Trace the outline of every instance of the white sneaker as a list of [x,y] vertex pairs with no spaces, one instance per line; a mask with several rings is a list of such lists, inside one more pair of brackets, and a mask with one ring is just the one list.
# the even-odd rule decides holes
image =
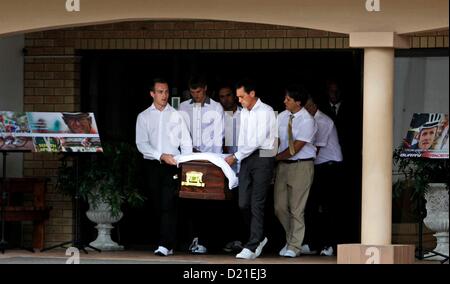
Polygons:
[[296,253],[292,250],[287,250],[285,254],[282,256],[287,257],[289,257],[294,258],[300,255],[300,252]]
[[198,244],[198,237],[195,237],[191,243],[189,247],[189,251],[192,251]]
[[266,236],[259,244],[255,251],[256,258],[257,256],[258,258],[261,254],[264,247],[267,243],[268,242],[268,238]]
[[287,242],[286,245],[279,251],[279,255],[282,256],[284,256],[286,253],[288,246]]
[[301,254],[308,255],[313,255],[317,254],[317,251],[315,250],[311,250],[308,244],[304,244],[306,245],[303,245],[300,249]]
[[160,256],[164,256],[173,255],[173,249],[170,249],[170,250],[163,246],[159,246],[154,252],[154,254]]
[[207,252],[207,248],[204,246],[198,243],[198,237],[195,237],[192,242],[190,246],[189,247],[189,251],[193,254],[206,254]]
[[207,252],[207,248],[204,246],[199,244],[190,250],[192,254],[206,254]]
[[321,252],[320,255],[327,256],[333,256],[334,251],[332,247],[330,245],[329,247],[325,247]]
[[250,250],[246,248],[244,248],[240,253],[236,255],[236,258],[239,259],[249,259],[247,260],[255,259],[257,257],[255,253],[254,253]]

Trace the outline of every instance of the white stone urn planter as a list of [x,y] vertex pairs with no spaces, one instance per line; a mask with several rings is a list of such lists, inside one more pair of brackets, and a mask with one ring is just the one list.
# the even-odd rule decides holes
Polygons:
[[[426,203],[427,216],[424,220],[424,224],[432,231],[437,232],[433,235],[437,238],[437,246],[432,250],[447,256],[449,255],[449,193],[444,183],[430,183],[428,191],[425,195]],[[431,253],[424,256],[426,260],[443,260],[443,257]]]
[[119,212],[117,216],[113,216],[111,211],[110,204],[103,202],[97,202],[96,207],[93,206],[92,202],[89,202],[89,209],[86,213],[89,220],[97,224],[96,228],[98,231],[98,235],[95,241],[91,242],[90,245],[94,247],[104,251],[108,251],[123,250],[123,246],[122,246],[115,242],[111,238],[111,231],[114,227],[113,228],[112,224],[117,222],[123,217],[123,213]]

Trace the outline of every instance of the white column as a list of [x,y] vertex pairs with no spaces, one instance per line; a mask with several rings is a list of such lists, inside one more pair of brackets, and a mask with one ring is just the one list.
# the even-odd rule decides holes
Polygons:
[[394,73],[394,48],[374,47],[376,48],[364,48],[364,80],[363,141],[363,164],[362,187],[362,211],[361,244],[366,245],[391,245],[392,211],[392,156],[393,134],[393,95]]

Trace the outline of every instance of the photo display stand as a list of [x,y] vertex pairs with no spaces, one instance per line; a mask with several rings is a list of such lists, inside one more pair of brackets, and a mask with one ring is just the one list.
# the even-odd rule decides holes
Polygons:
[[71,246],[83,251],[87,254],[86,247],[98,252],[101,252],[101,250],[83,242],[81,232],[81,222],[80,201],[81,197],[79,189],[79,163],[80,158],[79,158],[82,153],[73,152],[71,153],[64,153],[66,159],[72,156],[74,165],[75,173],[75,183],[76,188],[74,196],[72,198],[72,209],[73,207],[72,216],[73,220],[72,225],[72,231],[73,239],[59,244],[42,249],[41,252],[63,247]]
[[[409,129],[403,142],[403,146],[399,157],[406,159],[449,159],[449,119],[448,114],[440,113],[415,113],[412,118]],[[449,256],[432,250],[425,250],[423,247],[423,230],[424,220],[427,214],[422,198],[418,197],[419,220],[418,229],[418,250],[416,256],[419,260],[427,259],[432,257],[439,256],[443,258],[440,262],[444,263],[449,261]]]
[[[6,154],[9,152],[26,152],[59,153],[63,154],[67,157],[72,157],[74,163],[75,177],[75,193],[72,197],[73,207],[73,220],[72,224],[73,236],[72,240],[57,245],[42,249],[41,251],[46,251],[51,249],[70,245],[86,252],[87,247],[99,252],[100,250],[82,242],[81,233],[80,195],[79,188],[79,157],[88,153],[102,153],[103,151],[94,115],[93,113],[83,112],[72,113],[40,112],[20,112],[0,111],[0,150],[3,155],[3,165],[2,190],[0,193],[0,200],[6,200],[4,189],[6,185]],[[0,244],[0,248],[3,253],[8,243],[4,239],[4,208],[5,202],[1,202],[2,236]]]

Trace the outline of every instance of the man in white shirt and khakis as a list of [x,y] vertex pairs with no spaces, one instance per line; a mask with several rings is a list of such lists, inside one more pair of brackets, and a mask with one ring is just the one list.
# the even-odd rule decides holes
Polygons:
[[279,162],[277,167],[274,194],[274,203],[275,213],[283,227],[286,234],[286,244],[280,251],[278,255],[288,257],[296,257],[300,255],[302,243],[305,233],[304,211],[314,176],[314,160],[316,157],[316,148],[314,145],[314,139],[317,131],[317,127],[313,117],[308,113],[304,107],[308,98],[308,94],[305,89],[300,86],[291,86],[286,89],[286,93],[284,103],[286,107],[286,111],[282,112],[278,117],[278,127],[280,144],[278,154],[275,159]]
[[136,125],[136,143],[138,150],[142,153],[148,167],[147,175],[149,183],[154,210],[159,219],[159,246],[155,251],[155,255],[164,256],[172,255],[176,239],[178,181],[177,176],[179,173],[174,156],[181,154],[188,154],[192,153],[192,141],[186,124],[179,112],[172,108],[168,102],[169,96],[169,87],[167,81],[158,77],[153,82],[151,89],[150,94],[153,99],[153,104],[138,115]]

